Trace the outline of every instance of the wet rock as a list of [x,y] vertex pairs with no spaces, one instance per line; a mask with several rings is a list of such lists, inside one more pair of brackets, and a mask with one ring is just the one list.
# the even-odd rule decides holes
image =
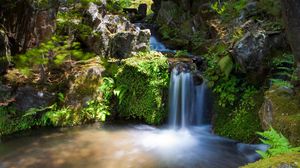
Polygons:
[[105,56],[110,56],[120,58],[126,58],[130,56],[134,52],[148,49],[144,46],[148,46],[150,35],[149,30],[141,30],[133,24],[132,24],[124,17],[116,15],[108,15],[102,16],[99,11],[99,7],[91,2],[86,14],[87,20],[86,24],[87,24],[94,28],[93,33],[85,39],[82,39],[90,49],[98,54]]
[[45,107],[49,106],[54,103],[55,99],[55,96],[52,94],[46,91],[44,91],[38,90],[30,86],[22,86],[24,87],[20,87],[16,90],[15,101],[13,104],[17,111],[25,111],[30,109],[31,108],[36,108]]
[[99,90],[99,87],[101,83],[104,70],[104,68],[100,65],[96,59],[95,60],[91,60],[89,61],[91,62],[86,65],[82,65],[81,67],[77,67],[73,74],[72,75],[71,80],[69,84],[69,89],[66,94],[65,105],[73,109],[77,110],[81,108],[86,106],[88,101],[92,99],[96,100],[100,100],[102,95]]
[[265,93],[265,99],[263,104],[259,112],[262,127],[266,130],[271,126],[280,132],[289,139],[292,144],[296,145],[300,145],[300,109],[299,103],[300,97],[300,93],[295,93],[292,89],[284,87],[278,87],[274,86]]

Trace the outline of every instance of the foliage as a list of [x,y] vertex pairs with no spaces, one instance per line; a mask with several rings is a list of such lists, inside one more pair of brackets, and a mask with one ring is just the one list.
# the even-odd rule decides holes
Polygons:
[[230,55],[227,49],[227,45],[226,45],[222,43],[220,44],[215,45],[217,46],[210,47],[207,54],[205,54],[205,59],[206,59],[208,63],[208,67],[206,71],[205,70],[205,75],[207,78],[209,82],[209,86],[212,87],[217,83],[219,79],[223,78],[227,79],[229,76],[232,70],[234,65]]
[[123,8],[127,8],[131,6],[131,0],[108,0],[107,3],[107,4],[106,8],[111,12],[116,13],[121,12]]
[[230,38],[234,41],[232,42],[235,42],[239,40],[244,36],[244,32],[242,28],[236,28],[232,34],[232,38]]
[[110,63],[106,68],[109,74],[107,75],[112,77],[114,82],[114,87],[110,94],[114,94],[117,99],[117,103],[110,102],[111,109],[118,109],[119,116],[133,119],[137,118],[145,120],[148,124],[157,124],[161,123],[166,115],[165,111],[166,107],[164,97],[164,91],[167,89],[169,80],[168,66],[167,59],[159,53],[153,52],[147,53],[139,53],[135,56],[131,58],[126,59],[121,62],[121,65],[117,66],[116,64]]
[[14,108],[7,106],[0,106],[0,136],[7,135],[16,132],[32,128],[33,127],[39,126],[43,124],[43,122],[40,118],[41,113],[45,110],[47,110],[47,108],[43,108],[39,109],[34,108],[30,109],[24,113],[18,114]]
[[239,140],[247,142],[251,142],[256,137],[255,132],[260,130],[260,125],[258,115],[256,112],[259,105],[258,93],[257,89],[240,76],[238,76],[232,72],[235,66],[232,60],[228,51],[227,46],[221,43],[217,45],[210,48],[208,52],[204,57],[208,63],[208,67],[204,73],[206,78],[209,81],[208,84],[212,89],[216,96],[216,104],[217,114],[215,120],[215,132],[220,135],[225,136]]
[[227,80],[223,78],[220,79],[218,84],[214,87],[213,92],[219,95],[218,100],[218,105],[222,107],[227,107],[225,106],[232,105],[232,107],[237,99],[237,96],[236,96],[239,92],[240,91],[238,87],[237,88],[238,80],[236,77],[232,76]]
[[230,56],[228,55],[224,56],[226,57],[221,58],[219,62],[218,63],[219,66],[221,71],[224,73],[226,78],[228,78],[233,68],[233,62]]
[[281,15],[281,5],[282,7],[280,0],[262,0],[258,1],[258,6],[260,9],[261,10],[266,13],[273,16],[278,17]]
[[180,31],[175,28],[171,28],[170,26],[163,24],[165,25],[162,25],[160,26],[159,31],[161,34],[163,39],[168,40],[166,39],[171,39],[177,37],[179,33],[179,32]]
[[226,8],[227,4],[227,3],[222,5],[218,2],[220,1],[217,1],[211,5],[211,8],[215,11],[220,15],[222,15]]
[[287,81],[280,79],[271,79],[272,86],[273,85],[281,87],[291,88],[295,87],[288,81]]
[[230,21],[234,18],[238,17],[239,16],[241,12],[245,7],[248,2],[247,0],[230,0],[225,2],[217,1],[211,5],[211,7],[214,11],[218,13],[222,20],[226,22]]
[[187,50],[177,50],[175,54],[175,57],[182,57],[189,56],[189,54]]
[[285,53],[280,56],[273,58],[272,61],[271,65],[272,67],[272,78],[270,79],[271,85],[282,86],[282,87],[293,88],[293,86],[290,81],[293,80],[297,80],[297,77],[294,72],[295,72],[294,61],[294,55]]
[[198,31],[194,33],[193,34],[191,39],[193,50],[197,50],[201,48],[206,41],[205,42],[206,31]]
[[289,142],[287,138],[286,138],[280,133],[276,132],[276,130],[272,128],[270,128],[270,130],[262,132],[258,132],[257,134],[263,137],[260,139],[262,143],[269,145],[269,149],[266,151],[256,151],[264,158],[266,158],[274,156],[279,155],[286,153],[295,152],[300,152],[300,147],[292,147]]
[[67,37],[53,36],[50,40],[44,43],[40,44],[40,46],[29,50],[26,53],[18,55],[15,60],[16,66],[22,73],[28,76],[29,75],[33,72],[38,69],[38,67],[42,66],[46,69],[50,69],[52,67],[56,67],[62,64],[65,60],[70,59],[84,60],[90,58],[95,55],[88,53],[84,53],[80,48],[80,43],[76,42],[70,42]]

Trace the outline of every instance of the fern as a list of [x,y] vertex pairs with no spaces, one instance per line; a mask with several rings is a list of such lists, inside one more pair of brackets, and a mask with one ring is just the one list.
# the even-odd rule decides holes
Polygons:
[[287,138],[284,137],[281,133],[277,133],[273,128],[270,128],[270,130],[262,132],[260,132],[256,133],[264,138],[260,138],[261,142],[270,146],[268,150],[266,151],[255,151],[259,154],[264,158],[266,158],[282,154],[292,152],[300,151],[300,147],[292,147],[289,142]]

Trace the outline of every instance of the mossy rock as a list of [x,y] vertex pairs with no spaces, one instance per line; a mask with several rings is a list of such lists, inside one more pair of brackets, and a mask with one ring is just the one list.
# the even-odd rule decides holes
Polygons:
[[141,53],[136,56],[129,58],[117,63],[109,64],[109,67],[106,68],[109,76],[113,76],[115,83],[115,90],[123,90],[124,94],[123,96],[118,98],[116,103],[111,102],[112,108],[117,112],[120,117],[130,119],[137,119],[142,120],[149,124],[161,124],[164,120],[166,116],[166,92],[168,87],[169,79],[169,74],[168,69],[169,67],[167,58],[161,54],[156,52],[150,52],[148,53]]
[[65,97],[65,106],[67,106],[72,109],[76,110],[80,110],[81,108],[86,106],[86,103],[90,100],[95,99],[100,100],[101,98],[101,94],[99,90],[102,80],[102,74],[104,70],[104,67],[100,64],[100,60],[97,60],[100,58],[95,58],[90,60],[86,63],[82,65],[77,67],[73,70],[75,72],[71,75],[70,80],[69,89],[66,94]]
[[248,164],[248,165],[241,167],[244,168],[296,168],[300,167],[300,153],[289,153],[277,156],[276,156],[269,158],[260,160],[256,162]]
[[275,129],[280,132],[286,137],[287,137],[292,144],[296,146],[300,146],[300,103],[299,105],[300,97],[300,93],[294,93],[293,90],[286,88],[274,86],[268,90],[265,94],[265,99],[264,103],[259,112],[262,126],[266,131],[271,125]]
[[259,109],[263,101],[263,97],[262,93],[258,92],[251,97],[248,101],[253,101],[255,105],[254,107],[248,107],[246,111],[246,109],[235,108],[243,105],[246,103],[242,101],[233,106],[222,107],[215,103],[214,107],[216,114],[213,120],[213,125],[215,133],[219,135],[240,141],[248,143],[252,143],[258,141],[256,132],[261,131],[260,121],[258,114]]

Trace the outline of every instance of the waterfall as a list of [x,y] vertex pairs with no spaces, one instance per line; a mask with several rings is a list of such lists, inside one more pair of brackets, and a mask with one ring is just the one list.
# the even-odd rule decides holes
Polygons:
[[205,95],[206,89],[204,81],[201,85],[195,85],[192,73],[187,71],[179,71],[176,66],[172,71],[170,82],[169,93],[169,125],[173,128],[185,128],[190,125],[201,125],[205,123],[203,118],[205,110]]
[[167,48],[166,47],[163,43],[159,42],[154,36],[151,36],[150,39],[150,49],[153,50],[160,52],[174,52],[174,51]]

